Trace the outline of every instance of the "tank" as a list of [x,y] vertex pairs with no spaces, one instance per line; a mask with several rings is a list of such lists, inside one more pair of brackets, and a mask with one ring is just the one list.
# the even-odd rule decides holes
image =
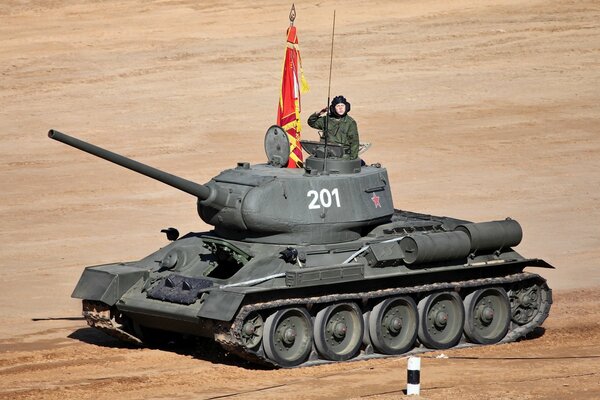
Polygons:
[[51,129],[49,137],[195,196],[198,216],[214,229],[204,232],[190,232],[180,237],[176,228],[162,229],[168,240],[165,246],[141,260],[86,267],[71,296],[83,300],[83,315],[89,325],[126,342],[147,345],[175,338],[194,339],[210,348],[216,346],[252,362],[278,367],[292,367],[396,355],[464,346],[513,342],[538,329],[547,317],[552,303],[552,293],[543,276],[524,270],[528,267],[554,268],[542,259],[524,257],[512,249],[522,241],[522,226],[510,218],[480,223],[395,209],[386,168],[340,158],[339,146],[317,142],[302,142],[310,154],[302,168],[286,169],[288,145],[286,133],[275,125],[265,134],[266,163],[254,165],[241,162],[202,185],[165,172]]

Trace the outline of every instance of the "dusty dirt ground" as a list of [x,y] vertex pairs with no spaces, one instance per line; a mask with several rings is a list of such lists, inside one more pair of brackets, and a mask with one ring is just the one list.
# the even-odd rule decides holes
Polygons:
[[[54,128],[154,166],[201,183],[239,161],[264,162],[263,134],[275,119],[289,4],[267,0],[251,2],[193,1],[162,1],[4,0],[0,5],[0,256],[0,399],[284,398],[399,398],[405,385],[406,358],[397,358],[276,371],[247,369],[231,363],[194,358],[184,352],[127,348],[85,326],[80,318],[80,303],[69,296],[84,266],[140,258],[166,243],[159,229],[173,225],[183,232],[208,229],[195,214],[195,198],[48,139],[45,132]],[[303,118],[325,105],[332,13],[337,12],[332,94],[342,93],[350,99],[363,141],[374,143],[365,157],[368,162],[380,162],[390,171],[396,208],[484,221],[510,216],[520,221],[526,235],[517,249],[526,256],[544,258],[557,269],[540,271],[554,289],[555,303],[541,336],[514,344],[444,352],[450,358],[423,358],[422,397],[432,399],[459,398],[600,398],[600,4],[596,1],[390,1],[367,2],[353,0],[334,2],[296,2],[298,27],[305,74],[312,88],[303,98]],[[305,128],[303,137],[315,140],[316,134]]]

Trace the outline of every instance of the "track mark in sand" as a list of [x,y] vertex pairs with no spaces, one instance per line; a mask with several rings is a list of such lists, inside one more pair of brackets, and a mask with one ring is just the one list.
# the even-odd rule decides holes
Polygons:
[[42,371],[62,369],[68,367],[75,367],[89,365],[95,365],[110,362],[124,361],[126,358],[123,356],[115,356],[111,357],[100,357],[81,359],[45,360],[41,360],[37,357],[32,358],[28,357],[26,362],[11,366],[0,368],[0,376],[4,376],[13,374],[30,373],[36,371]]
[[148,378],[142,377],[118,378],[120,377],[104,377],[90,380],[66,381],[59,381],[53,384],[41,384],[34,387],[29,387],[4,391],[0,391],[0,398],[7,394],[11,400],[50,398],[65,398],[63,397],[72,398],[79,393],[112,393],[113,398],[119,398],[119,395],[130,392],[135,392],[143,387],[147,384]]

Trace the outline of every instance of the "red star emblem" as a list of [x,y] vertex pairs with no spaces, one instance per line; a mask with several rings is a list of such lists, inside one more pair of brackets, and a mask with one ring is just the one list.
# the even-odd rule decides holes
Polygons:
[[371,199],[373,201],[375,208],[381,208],[380,197],[375,194],[377,193],[373,192]]

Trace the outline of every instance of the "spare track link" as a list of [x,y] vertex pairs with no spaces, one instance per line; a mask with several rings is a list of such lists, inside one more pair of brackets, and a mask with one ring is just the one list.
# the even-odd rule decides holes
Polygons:
[[[524,337],[541,325],[547,317],[552,303],[552,291],[547,287],[545,279],[536,274],[524,272],[502,277],[479,279],[457,282],[439,283],[417,286],[347,294],[336,294],[314,297],[285,299],[262,303],[250,304],[242,307],[227,332],[215,335],[215,339],[225,350],[251,362],[269,366],[281,367],[265,356],[260,345],[257,350],[251,350],[245,347],[241,340],[241,331],[244,320],[251,312],[283,307],[300,306],[307,306],[310,310],[312,306],[340,301],[356,301],[364,303],[372,299],[398,295],[424,293],[443,290],[458,290],[492,286],[514,284],[529,281],[534,284],[538,284],[543,292],[539,311],[531,321],[521,326],[513,324],[506,335],[499,343],[510,343]],[[390,357],[394,356],[361,351],[358,356],[350,360]],[[297,367],[336,362],[323,359],[316,359],[311,355],[310,359]],[[418,347],[406,354],[420,353],[435,350],[422,347]],[[464,345],[462,341],[458,346],[464,347],[481,346],[471,343]],[[222,331],[227,331],[226,327],[222,327]]]
[[99,330],[110,336],[131,344],[142,345],[142,341],[140,339],[124,330],[117,322],[116,317],[111,310],[111,307],[101,302],[87,300],[83,300],[83,309],[82,313],[89,326],[90,326]]

